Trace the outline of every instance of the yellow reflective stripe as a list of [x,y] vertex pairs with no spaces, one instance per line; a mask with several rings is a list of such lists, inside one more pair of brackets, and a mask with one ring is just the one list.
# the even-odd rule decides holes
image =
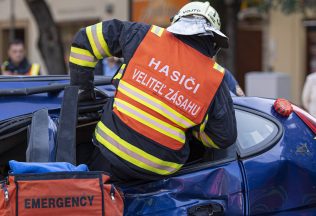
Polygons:
[[69,61],[70,62],[74,64],[86,67],[89,67],[94,68],[96,66],[97,62],[88,62],[80,60],[70,56]]
[[206,124],[208,120],[208,116],[207,114],[203,122],[200,126],[200,130],[198,134],[199,139],[203,144],[204,146],[208,147],[212,147],[218,149],[219,149],[219,148],[208,135],[204,132],[206,125]]
[[155,34],[160,37],[161,37],[162,34],[164,30],[164,28],[158,27],[160,26],[153,25],[151,29],[151,32]]
[[203,144],[203,145],[207,147],[211,147],[214,148],[219,149],[219,148],[206,133],[204,131],[199,133],[200,140]]
[[[173,173],[180,169],[184,165],[162,160],[136,147],[122,139],[113,132],[108,128],[101,122],[99,122],[95,131],[95,135],[97,140],[103,145],[115,154],[125,160],[143,169],[163,175],[168,175]],[[99,128],[103,132],[103,136],[98,132]],[[112,140],[108,139],[110,136]]]
[[32,64],[31,68],[30,73],[31,76],[35,76],[39,75],[40,67],[40,65],[38,64]]
[[94,56],[87,50],[75,47],[71,47],[71,51],[69,59],[69,63],[70,62],[74,64],[86,67],[89,67],[94,68],[97,63],[97,62]]
[[76,47],[71,46],[73,47],[71,47],[71,52],[78,54],[79,54],[90,57],[94,58],[94,57],[89,50],[84,49]]
[[207,135],[204,131],[200,132],[194,131],[192,132],[194,137],[201,142],[202,142],[203,145],[208,148],[212,147],[218,149],[220,148],[207,136]]
[[[119,111],[130,117],[147,126],[163,134],[184,144],[185,142],[185,133],[181,130],[149,114],[127,102],[120,99],[116,98],[114,104],[114,105],[118,110]],[[137,112],[132,113],[132,111],[128,110],[128,108],[133,110]]]
[[122,64],[122,67],[121,65],[120,69],[113,79],[121,79],[122,76],[125,68],[126,66],[126,64]]
[[226,72],[225,71],[225,67],[224,69],[222,66],[215,62],[214,66],[212,67],[222,73]]
[[112,56],[110,52],[109,48],[103,36],[102,27],[102,22],[99,23],[95,25],[89,26],[86,29],[86,33],[90,44],[92,48],[93,52],[97,59],[103,59],[101,58]]
[[103,49],[106,56],[112,56],[110,52],[109,48],[103,36],[102,27],[102,25],[103,27],[102,22],[101,22],[97,24],[96,27],[97,37],[101,45],[102,49]]
[[157,26],[156,25],[152,25],[151,30],[152,33],[156,34],[155,31]]
[[204,131],[206,124],[208,120],[208,114],[207,114],[204,120],[200,126],[200,131]]
[[92,48],[94,54],[97,59],[101,59],[103,58],[98,49],[96,45],[96,41],[95,43],[92,32],[92,26],[88,26],[87,28],[86,26],[86,33],[90,44]]
[[121,79],[122,75],[121,73],[117,73],[114,77],[113,79]]
[[[155,111],[160,113],[163,112],[163,113],[167,118],[183,128],[189,128],[195,125],[197,125],[196,124],[186,117],[177,112],[170,107],[168,105],[157,99],[144,92],[129,84],[123,80],[121,80],[119,85],[118,87],[118,91],[119,91],[132,99],[141,103],[151,109]],[[146,100],[143,99],[137,96],[135,96],[135,92],[136,93],[140,95],[146,99]],[[129,89],[131,93],[122,88],[122,86],[124,86]]]
[[193,130],[192,133],[194,137],[200,141],[201,141],[200,137],[199,136],[199,132]]

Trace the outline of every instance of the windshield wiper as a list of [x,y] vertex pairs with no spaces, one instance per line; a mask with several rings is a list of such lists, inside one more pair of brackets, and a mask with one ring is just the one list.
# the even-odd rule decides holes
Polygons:
[[[41,86],[25,88],[5,89],[0,89],[0,96],[26,96],[43,93],[57,93],[64,90],[65,87],[69,86],[69,83],[65,83],[63,84],[55,84],[47,86]],[[111,85],[111,78],[109,77],[104,77],[104,78],[94,81],[94,85],[96,86],[107,85]]]

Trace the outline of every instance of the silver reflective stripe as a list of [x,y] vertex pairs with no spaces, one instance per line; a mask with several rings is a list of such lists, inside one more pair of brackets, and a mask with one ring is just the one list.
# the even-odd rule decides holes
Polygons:
[[[175,136],[175,137],[162,133],[165,135],[170,137],[174,139],[176,137],[177,137],[177,141],[185,143],[185,135],[183,131],[182,133],[179,131],[180,129],[174,127],[176,129],[178,129],[178,131],[172,129],[158,122],[153,119],[148,117],[141,113],[125,105],[118,100],[115,100],[115,105],[119,108],[123,109],[123,114],[125,110],[126,111],[138,117],[138,118],[142,119],[143,122],[140,122],[147,126],[157,131],[157,129],[154,129],[156,128],[151,126],[151,125],[155,126],[160,130],[162,130]],[[170,127],[173,127],[173,126],[170,125]],[[161,133],[161,131],[158,131],[159,132]],[[131,117],[133,118],[134,117],[130,116]]]
[[201,132],[199,133],[200,137],[200,138],[202,142],[205,146],[214,148],[219,149],[219,147],[214,143],[210,137],[209,138],[205,132]]
[[[180,126],[185,128],[189,128],[193,126],[184,120],[174,114],[164,107],[154,101],[151,100],[146,98],[146,97],[129,88],[122,82],[121,81],[118,90],[119,92],[120,90],[120,88],[124,90],[133,95],[133,96],[138,99],[135,101],[141,101],[141,100],[155,107],[157,109],[153,111],[155,111],[160,114],[162,113],[168,116],[169,119],[173,122]],[[144,104],[145,106],[147,105],[145,104]],[[134,97],[133,99],[135,100]],[[148,108],[150,108],[149,106]]]
[[160,31],[163,29],[161,27],[157,26],[155,26],[154,33],[159,36],[160,36]]
[[116,141],[111,137],[106,134],[98,127],[96,129],[96,133],[97,133],[104,139],[121,151],[125,153],[143,163],[149,165],[147,166],[153,167],[157,169],[164,170],[169,172],[172,173],[178,170],[178,169],[166,166],[159,164],[157,164],[132,151],[127,148],[126,148]]
[[106,55],[103,48],[102,47],[97,35],[97,25],[93,25],[92,27],[91,25],[91,30],[93,38],[94,41],[97,48],[99,52],[102,56],[102,57],[106,56]]
[[71,57],[81,60],[90,62],[94,63],[92,62],[96,62],[96,59],[94,57],[88,56],[85,55],[72,52],[70,54]]

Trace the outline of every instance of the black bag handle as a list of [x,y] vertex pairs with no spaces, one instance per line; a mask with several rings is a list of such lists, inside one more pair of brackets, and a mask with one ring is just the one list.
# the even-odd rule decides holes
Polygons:
[[79,86],[69,86],[65,88],[64,93],[60,115],[58,128],[57,133],[56,156],[56,162],[68,162],[76,166],[76,129],[77,125],[78,107],[78,98]]
[[49,162],[49,150],[48,129],[49,121],[48,110],[46,109],[36,111],[33,115],[30,130],[30,134],[28,142],[28,146],[26,152],[26,161],[29,162]]

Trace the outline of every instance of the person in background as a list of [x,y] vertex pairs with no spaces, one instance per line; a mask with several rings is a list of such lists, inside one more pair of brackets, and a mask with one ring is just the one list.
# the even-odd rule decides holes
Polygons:
[[8,53],[9,59],[2,64],[1,67],[1,74],[4,75],[23,75],[36,76],[40,74],[40,68],[39,64],[30,64],[26,57],[25,47],[23,42],[20,40],[13,40],[9,45]]
[[313,73],[307,76],[304,86],[302,95],[302,99],[303,105],[308,112],[315,117],[316,117],[316,72]]
[[245,96],[245,95],[243,91],[239,85],[237,81],[230,71],[226,69],[225,70],[224,81],[227,85],[229,89],[234,95],[239,96]]

